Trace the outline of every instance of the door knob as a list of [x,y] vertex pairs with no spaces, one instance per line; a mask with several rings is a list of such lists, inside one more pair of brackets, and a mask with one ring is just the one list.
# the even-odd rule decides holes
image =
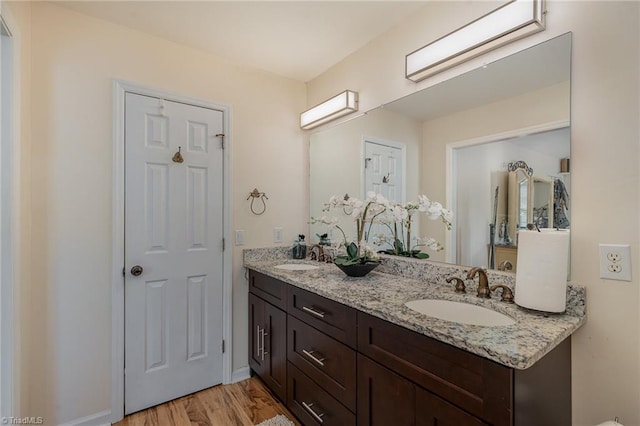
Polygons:
[[136,265],[131,268],[131,271],[130,271],[133,276],[139,276],[141,275],[143,271],[143,267],[139,265]]

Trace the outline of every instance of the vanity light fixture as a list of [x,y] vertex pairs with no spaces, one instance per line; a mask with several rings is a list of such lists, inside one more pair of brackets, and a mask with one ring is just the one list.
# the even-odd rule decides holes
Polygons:
[[412,81],[417,82],[435,74],[516,40],[544,30],[546,13],[544,0],[513,0],[443,37],[407,55],[405,62],[406,78]]
[[304,129],[310,129],[353,112],[358,111],[358,93],[350,90],[346,90],[322,103],[307,110],[300,114],[300,127]]

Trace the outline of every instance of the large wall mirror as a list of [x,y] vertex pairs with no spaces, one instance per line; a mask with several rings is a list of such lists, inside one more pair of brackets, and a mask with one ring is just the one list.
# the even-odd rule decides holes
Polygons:
[[[422,219],[413,235],[434,237],[446,247],[442,252],[429,252],[432,260],[513,271],[517,269],[517,231],[533,221],[541,227],[559,226],[566,229],[570,227],[570,88],[571,34],[567,33],[507,57],[375,109],[348,121],[313,132],[310,136],[310,209],[312,217],[322,215],[323,204],[333,195],[349,195],[361,197],[371,189],[399,202],[414,200],[422,193],[454,211],[453,229],[447,233],[440,223]],[[311,225],[312,242],[328,230],[322,225]]]

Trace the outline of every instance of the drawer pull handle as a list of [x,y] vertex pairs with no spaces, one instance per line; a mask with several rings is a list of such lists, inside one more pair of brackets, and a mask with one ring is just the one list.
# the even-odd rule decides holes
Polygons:
[[265,356],[270,354],[267,352],[265,350],[265,336],[266,336],[270,335],[264,331],[266,330],[264,328],[262,331],[262,360],[264,360]]
[[261,330],[259,325],[257,325],[256,338],[256,357],[260,357],[261,355]]
[[256,357],[264,361],[266,355],[270,354],[265,351],[265,336],[270,335],[266,331],[266,329],[262,328],[258,324],[256,335]]
[[310,403],[302,402],[302,404],[306,411],[314,417],[319,423],[323,423],[323,419],[321,418],[326,414],[322,413],[316,413],[313,409],[314,404]]
[[320,318],[324,318],[325,314],[325,312],[323,312],[313,309],[315,308],[310,308],[306,306],[302,306],[302,310],[303,310],[316,316]]
[[321,366],[325,366],[324,362],[325,358],[319,358],[314,355],[317,352],[313,351],[302,350],[303,353],[312,360]]

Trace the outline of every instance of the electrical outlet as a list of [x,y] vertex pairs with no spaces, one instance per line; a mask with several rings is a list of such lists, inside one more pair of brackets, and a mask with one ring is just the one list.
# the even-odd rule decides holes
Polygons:
[[283,228],[279,227],[277,227],[273,229],[273,235],[274,243],[282,243],[283,239],[282,238]]
[[628,245],[612,244],[599,244],[600,256],[600,277],[605,279],[627,281],[631,281],[631,265],[630,246]]
[[621,261],[621,259],[620,254],[614,251],[611,251],[607,253],[607,258],[610,262],[615,263],[617,263]]
[[244,245],[244,230],[240,229],[241,230],[235,230],[235,245],[238,246]]
[[621,265],[614,263],[607,265],[607,268],[610,273],[611,272],[618,273],[622,272],[622,268]]

